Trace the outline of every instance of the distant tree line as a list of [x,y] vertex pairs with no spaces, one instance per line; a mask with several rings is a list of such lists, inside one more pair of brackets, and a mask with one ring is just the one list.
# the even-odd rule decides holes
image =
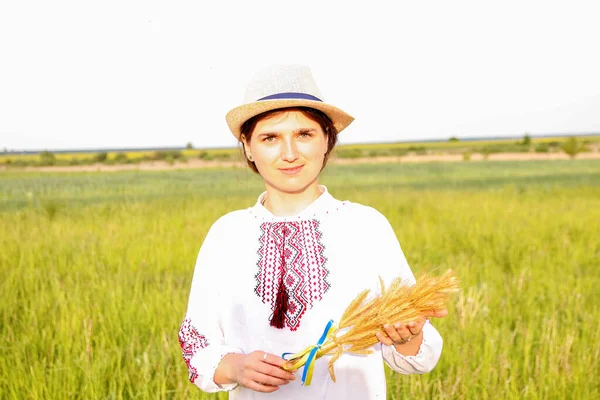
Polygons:
[[107,165],[138,164],[144,162],[161,161],[166,162],[172,165],[176,163],[186,163],[189,159],[194,158],[210,161],[214,160],[225,161],[239,160],[239,152],[234,149],[208,150],[203,151],[201,150],[187,149],[186,152],[179,150],[158,150],[150,153],[144,152],[123,152],[111,153],[103,151],[88,156],[76,155],[74,154],[69,157],[49,151],[41,151],[37,157],[23,156],[18,155],[14,156],[4,156],[0,158],[0,165],[20,167],[31,166],[48,166],[91,165],[100,164]]
[[[540,153],[563,152],[574,158],[581,152],[590,151],[588,141],[569,136],[566,140],[546,141],[535,142],[527,132],[520,141],[503,141],[494,143],[462,142],[457,137],[451,137],[446,145],[442,142],[433,142],[429,145],[421,143],[408,146],[404,144],[350,145],[335,147],[334,156],[339,158],[402,157],[408,155],[447,154],[462,154],[465,161],[469,161],[473,153],[482,153],[486,159],[489,154],[513,152],[535,152]],[[83,157],[81,154],[68,157],[63,154],[58,156],[54,153],[49,151],[43,151],[36,157],[3,155],[0,159],[0,165],[21,167],[27,166],[91,165],[98,164],[110,165],[123,164],[138,164],[142,162],[161,161],[166,162],[172,165],[176,163],[185,163],[192,158],[208,161],[241,161],[240,149],[210,149],[204,150],[194,149],[192,143],[187,143],[185,150],[158,150],[151,152],[138,151],[110,153],[103,151]]]

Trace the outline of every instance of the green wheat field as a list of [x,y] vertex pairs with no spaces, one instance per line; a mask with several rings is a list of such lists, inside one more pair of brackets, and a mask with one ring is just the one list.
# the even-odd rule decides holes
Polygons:
[[[196,255],[209,226],[225,212],[253,205],[263,188],[259,178],[243,169],[209,169],[154,172],[74,173],[0,172],[0,399],[214,399],[227,395],[205,395],[189,382],[176,336],[184,314]],[[423,272],[439,273],[451,267],[462,282],[462,291],[451,299],[449,317],[434,322],[445,340],[443,356],[432,374],[405,376],[388,372],[388,399],[600,399],[600,162],[591,160],[353,165],[328,167],[321,181],[335,197],[374,206],[389,218],[416,276]]]

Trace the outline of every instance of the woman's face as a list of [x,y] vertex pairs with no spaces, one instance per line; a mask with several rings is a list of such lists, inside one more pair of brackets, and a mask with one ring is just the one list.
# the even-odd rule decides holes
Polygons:
[[327,148],[327,139],[320,125],[307,117],[300,111],[282,111],[258,122],[251,136],[250,143],[244,142],[247,155],[251,155],[257,169],[267,185],[276,190],[285,193],[301,193],[309,187],[317,184],[317,178],[321,170]]

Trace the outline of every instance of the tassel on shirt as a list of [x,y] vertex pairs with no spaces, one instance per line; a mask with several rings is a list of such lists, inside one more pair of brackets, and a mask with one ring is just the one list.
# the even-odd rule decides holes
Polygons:
[[[276,299],[275,309],[274,310],[271,318],[270,325],[271,326],[281,329],[285,327],[285,313],[287,312],[289,304],[289,299],[288,294],[282,279],[280,279],[279,287]],[[283,278],[283,272],[282,275]]]
[[285,315],[289,306],[289,296],[285,284],[284,277],[286,273],[285,246],[285,239],[287,231],[284,227],[283,232],[283,241],[281,255],[281,272],[279,280],[279,285],[274,310],[269,325],[281,329],[285,327]]

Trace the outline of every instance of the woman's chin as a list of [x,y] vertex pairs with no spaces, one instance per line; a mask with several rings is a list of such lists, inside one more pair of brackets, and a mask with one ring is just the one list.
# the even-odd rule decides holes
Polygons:
[[291,177],[282,182],[281,181],[273,182],[266,182],[268,186],[282,193],[289,194],[295,194],[302,193],[309,189],[313,186],[317,187],[317,182],[316,177],[312,180],[302,179],[298,179],[298,177]]

